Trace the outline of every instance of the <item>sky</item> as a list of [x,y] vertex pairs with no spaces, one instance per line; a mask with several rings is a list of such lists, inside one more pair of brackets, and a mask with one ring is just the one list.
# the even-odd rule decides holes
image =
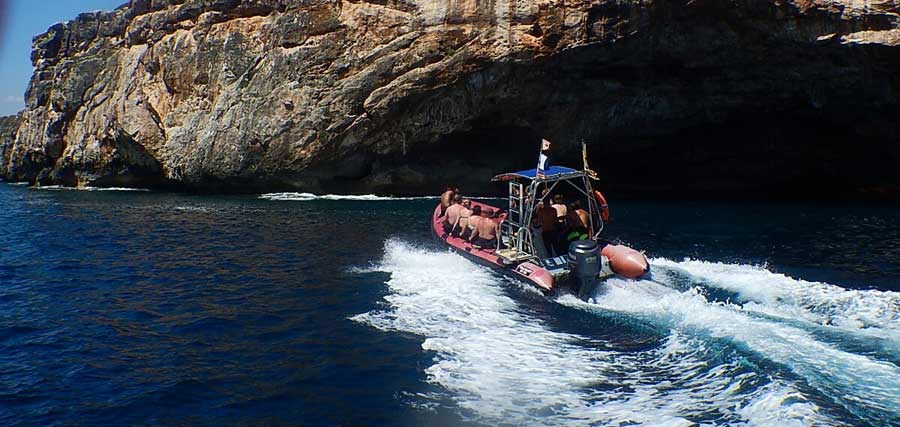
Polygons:
[[74,19],[79,13],[100,10],[112,10],[128,1],[125,0],[0,0],[0,6],[5,8],[2,12],[3,22],[0,32],[0,116],[12,115],[24,109],[24,94],[33,71],[30,59],[32,37],[44,32],[55,23]]

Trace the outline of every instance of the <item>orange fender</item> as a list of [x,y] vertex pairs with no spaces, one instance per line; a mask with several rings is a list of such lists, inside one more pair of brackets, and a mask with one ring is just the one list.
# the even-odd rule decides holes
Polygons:
[[618,275],[628,278],[637,278],[649,272],[649,264],[647,258],[640,252],[626,246],[609,244],[601,249],[601,254],[609,260],[610,268]]

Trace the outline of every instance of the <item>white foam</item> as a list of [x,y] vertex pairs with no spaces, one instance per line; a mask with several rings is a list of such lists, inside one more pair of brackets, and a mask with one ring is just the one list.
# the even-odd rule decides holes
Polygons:
[[754,318],[743,311],[742,307],[726,303],[709,303],[697,287],[683,293],[649,281],[638,282],[610,279],[607,285],[595,299],[598,307],[608,310],[638,314],[649,317],[653,321],[681,330],[731,341],[745,345],[762,357],[785,366],[819,391],[844,405],[850,411],[862,417],[878,416],[868,412],[875,410],[883,414],[893,414],[900,408],[900,368],[892,363],[875,360],[865,356],[844,351],[817,340],[806,331],[780,323]]
[[[602,350],[592,339],[551,329],[504,293],[502,279],[455,254],[423,250],[398,241],[386,242],[384,258],[378,266],[354,271],[361,272],[378,270],[390,273],[385,309],[357,315],[351,318],[382,330],[417,334],[425,338],[421,348],[435,353],[433,364],[426,369],[428,381],[441,386],[468,417],[490,424],[529,425],[641,425],[682,426],[695,425],[694,418],[719,419],[718,423],[746,423],[759,426],[775,418],[786,423],[814,424],[811,419],[826,425],[813,403],[807,401],[791,385],[771,380],[765,373],[749,372],[737,362],[712,362],[703,341],[675,332],[659,346],[647,351],[625,351]],[[781,406],[772,395],[798,397]],[[775,406],[775,411],[763,413],[752,405]],[[573,304],[588,305],[569,296]]]
[[152,190],[141,188],[115,187],[93,187],[89,186],[81,187],[69,187],[57,185],[49,185],[47,186],[34,186],[30,188],[41,190],[48,190],[55,191],[59,190],[82,191],[121,191],[144,192],[148,192]]
[[435,196],[413,197],[404,197],[378,196],[373,194],[363,195],[340,195],[334,194],[318,195],[311,193],[284,192],[282,193],[270,193],[259,195],[261,199],[281,201],[303,201],[326,200],[368,201],[382,201],[413,200],[440,199]]
[[208,207],[200,206],[175,206],[174,209],[175,210],[186,212],[208,212],[212,211],[212,209]]
[[873,290],[850,290],[824,283],[804,281],[769,271],[763,267],[688,260],[677,262],[661,258],[651,260],[652,265],[674,268],[684,272],[708,285],[738,293],[742,299],[752,302],[743,308],[780,317],[803,320],[887,339],[900,345],[900,293],[896,292]]
[[779,381],[765,386],[766,390],[748,404],[738,410],[742,417],[747,420],[746,427],[768,427],[772,426],[793,427],[799,427],[813,425],[834,425],[834,423],[824,423],[819,415],[817,406],[807,401],[805,396],[789,387],[785,386]]

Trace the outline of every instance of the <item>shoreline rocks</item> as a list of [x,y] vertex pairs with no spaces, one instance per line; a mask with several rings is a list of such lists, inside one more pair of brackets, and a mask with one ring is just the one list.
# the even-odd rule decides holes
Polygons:
[[451,182],[477,192],[498,190],[488,180],[494,173],[531,167],[539,137],[555,140],[558,160],[579,163],[579,141],[589,143],[592,161],[609,187],[625,193],[710,192],[858,194],[897,195],[900,178],[888,172],[900,158],[896,145],[900,129],[894,117],[900,102],[900,21],[896,4],[889,2],[762,1],[728,4],[704,1],[482,1],[356,2],[328,0],[135,0],[111,12],[85,13],[34,38],[32,60],[36,69],[12,138],[9,118],[0,124],[0,172],[6,180],[72,186],[135,186],[209,192],[292,191],[405,194],[434,192]]

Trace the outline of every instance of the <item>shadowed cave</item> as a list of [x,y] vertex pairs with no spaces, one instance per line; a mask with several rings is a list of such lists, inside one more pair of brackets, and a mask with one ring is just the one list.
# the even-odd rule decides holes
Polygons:
[[[19,147],[0,140],[0,160],[11,159],[9,179],[64,185],[135,186],[203,192],[240,192],[306,191],[321,193],[437,194],[447,185],[459,186],[468,194],[500,194],[504,186],[489,182],[493,174],[535,167],[539,138],[553,140],[553,164],[580,167],[580,141],[587,142],[592,166],[603,177],[599,185],[612,198],[665,198],[900,199],[900,175],[894,171],[900,159],[900,123],[895,120],[900,101],[900,51],[891,37],[896,34],[894,14],[864,14],[849,20],[829,9],[805,9],[794,4],[753,2],[731,5],[703,2],[620,3],[595,4],[583,15],[551,9],[519,22],[519,45],[494,30],[497,24],[490,16],[469,35],[442,23],[439,42],[428,38],[397,51],[416,59],[404,75],[385,71],[364,74],[367,86],[321,86],[302,69],[276,62],[257,80],[299,78],[295,88],[280,97],[309,90],[336,91],[337,106],[309,114],[315,103],[296,105],[278,97],[221,125],[213,121],[163,129],[161,151],[153,137],[101,140],[96,156],[61,156],[60,141],[78,147],[78,136],[102,130],[86,129],[67,142],[60,139],[78,115],[60,116],[38,103],[19,132]],[[238,86],[230,99],[254,99],[263,86]],[[38,97],[51,93],[50,82],[38,79],[32,95]],[[126,115],[120,128],[141,128],[145,123]],[[82,81],[71,76],[53,84],[66,88]],[[276,135],[273,140],[246,139],[247,135]],[[566,16],[583,16],[579,24],[566,23]],[[321,51],[342,58],[343,50]],[[166,122],[150,113],[152,123]],[[81,105],[75,92],[70,104]]]
[[[602,176],[598,186],[618,198],[681,198],[826,199],[833,198],[874,199],[897,199],[898,181],[895,167],[900,159],[897,146],[880,139],[862,137],[843,127],[830,125],[825,117],[797,114],[786,117],[768,113],[734,118],[720,124],[691,127],[673,134],[654,137],[608,136],[587,140],[590,165]],[[456,133],[401,157],[379,159],[371,166],[381,178],[339,179],[325,185],[327,191],[362,191],[364,186],[374,191],[403,195],[421,194],[426,188],[437,192],[446,185],[457,185],[470,194],[499,194],[506,190],[503,185],[489,182],[491,177],[501,172],[534,168],[540,132],[531,128],[493,127],[487,126]],[[577,168],[582,163],[579,147],[556,141],[552,163]]]
[[[540,137],[554,140],[554,164],[577,167],[581,164],[580,141],[587,142],[591,166],[601,174],[600,187],[615,197],[831,199],[897,199],[900,177],[895,171],[900,158],[897,142],[900,131],[891,116],[897,105],[897,74],[886,66],[882,50],[831,46],[810,50],[807,46],[771,45],[772,54],[784,59],[775,64],[759,61],[748,52],[732,52],[711,60],[715,66],[694,66],[703,51],[689,52],[677,59],[625,44],[615,49],[588,47],[530,64],[494,64],[445,89],[410,101],[405,111],[427,111],[439,104],[466,114],[457,124],[458,130],[444,135],[428,135],[428,130],[404,124],[402,119],[389,125],[407,129],[407,151],[364,155],[356,168],[338,179],[321,181],[323,191],[379,192],[394,194],[417,194],[440,191],[446,185],[458,185],[470,194],[498,194],[504,186],[488,182],[497,173],[534,167]],[[892,51],[887,63],[897,63]]]

